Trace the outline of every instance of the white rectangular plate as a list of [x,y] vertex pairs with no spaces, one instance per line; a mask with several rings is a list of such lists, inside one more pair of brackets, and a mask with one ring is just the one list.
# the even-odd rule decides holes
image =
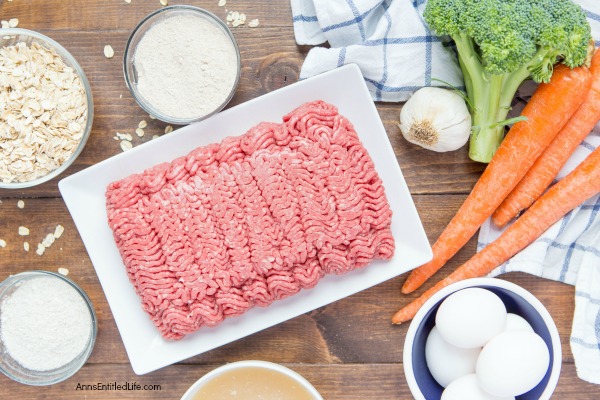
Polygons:
[[[60,181],[59,189],[74,220],[102,285],[134,371],[141,375],[215,348],[277,324],[385,281],[429,261],[432,256],[430,247],[381,120],[357,66],[349,65],[330,72],[293,84],[222,112],[206,120],[191,125],[106,160]],[[214,328],[203,328],[179,341],[165,341],[141,307],[141,302],[128,278],[108,224],[105,206],[105,189],[109,183],[142,171],[158,163],[169,161],[186,154],[196,147],[220,141],[227,136],[240,135],[261,121],[282,122],[282,116],[304,103],[316,100],[323,100],[337,106],[340,112],[352,122],[362,142],[370,154],[385,187],[387,197],[393,211],[392,230],[396,243],[395,255],[391,261],[376,261],[364,268],[339,276],[326,276],[313,288],[272,304],[266,308],[253,308],[240,317],[230,318]]]

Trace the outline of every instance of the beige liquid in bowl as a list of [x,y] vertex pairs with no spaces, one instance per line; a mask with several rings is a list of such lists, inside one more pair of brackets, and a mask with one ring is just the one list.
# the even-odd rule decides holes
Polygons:
[[315,400],[312,394],[299,383],[292,378],[280,372],[265,368],[257,367],[242,367],[223,372],[204,384],[200,389],[191,399],[196,400],[307,400]]

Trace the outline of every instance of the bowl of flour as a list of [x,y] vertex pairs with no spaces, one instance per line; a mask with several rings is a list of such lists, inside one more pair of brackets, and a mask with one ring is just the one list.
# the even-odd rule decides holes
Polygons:
[[213,14],[200,8],[184,5],[176,5],[162,8],[150,14],[141,21],[132,32],[126,46],[124,57],[124,73],[126,82],[137,103],[148,113],[165,122],[182,125],[204,119],[222,110],[234,95],[239,80],[241,69],[241,61],[239,49],[233,35],[224,22]]
[[9,277],[0,283],[0,371],[10,378],[18,382],[34,386],[51,385],[65,380],[73,375],[85,364],[93,349],[97,332],[97,320],[91,301],[82,289],[71,280],[61,275],[46,271],[27,271]]

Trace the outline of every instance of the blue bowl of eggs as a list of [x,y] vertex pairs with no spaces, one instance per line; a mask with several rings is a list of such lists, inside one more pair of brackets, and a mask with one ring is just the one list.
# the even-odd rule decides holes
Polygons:
[[562,357],[560,338],[555,323],[542,303],[528,291],[513,283],[496,278],[474,278],[455,283],[444,288],[429,299],[413,318],[405,339],[403,358],[404,370],[409,387],[416,400],[459,400],[470,399],[493,400],[548,400],[556,388],[560,372]]

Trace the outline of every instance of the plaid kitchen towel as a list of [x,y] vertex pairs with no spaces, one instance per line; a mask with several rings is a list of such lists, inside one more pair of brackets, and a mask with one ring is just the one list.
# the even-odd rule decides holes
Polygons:
[[[596,195],[558,221],[538,239],[510,260],[493,271],[489,276],[497,276],[506,272],[519,271],[562,282],[575,286],[575,308],[570,340],[570,344],[579,377],[591,383],[600,384],[600,196]],[[571,171],[600,144],[600,122],[580,145],[557,176],[557,180],[562,178]],[[600,47],[600,0],[575,0],[583,7],[592,28],[592,34],[596,43],[596,47]],[[504,229],[497,229],[489,218],[479,231],[478,250],[482,248],[501,234]],[[537,86],[530,81],[522,85],[517,94],[518,102],[512,111],[513,116],[519,115],[524,105]]]
[[[359,65],[374,101],[404,101],[419,87],[432,85],[432,78],[438,78],[461,88],[462,78],[452,48],[431,33],[422,18],[426,0],[291,0],[295,35],[298,44],[316,45],[328,42],[331,48],[317,47],[310,50],[302,67],[300,78],[306,78],[351,62]],[[510,271],[522,271],[576,286],[575,311],[570,342],[579,378],[600,385],[600,197],[596,196],[561,219],[541,237],[508,262],[491,273],[492,277]],[[596,147],[600,145],[600,124],[580,146],[557,177],[562,178]],[[582,6],[588,18],[597,47],[600,47],[600,0],[573,0]],[[502,233],[488,220],[480,230],[478,248],[482,248]],[[532,90],[535,86],[527,83],[521,91]]]
[[[317,45],[328,42],[330,48],[316,47],[310,50],[301,69],[300,78],[304,79],[349,63],[354,63],[359,66],[374,100],[395,102],[406,101],[413,92],[424,86],[444,85],[432,79],[440,79],[462,89],[462,77],[453,49],[430,31],[422,17],[426,0],[291,0],[295,38],[299,45]],[[575,0],[586,9],[597,45],[600,45],[600,0]]]
[[406,101],[414,91],[421,87],[432,85],[432,78],[436,78],[450,83],[458,87],[462,87],[462,76],[452,49],[431,32],[423,21],[422,14],[425,4],[423,0],[291,0],[295,35],[298,44],[316,45],[328,42],[331,48],[317,47],[310,50],[302,67],[300,78],[306,78],[349,63],[356,63],[360,68],[374,101]]
[[[575,310],[570,342],[579,378],[600,385],[600,196],[596,195],[558,221],[539,238],[504,264],[493,271],[489,276],[494,276],[513,271],[519,271],[562,282],[575,286]],[[600,146],[600,124],[594,130],[580,145],[559,174],[558,179],[562,178],[597,147]],[[499,229],[488,219],[480,230],[478,244],[479,250],[499,236],[505,229]]]
[[[570,344],[579,377],[591,383],[600,384],[600,196],[597,195],[578,207],[555,224],[539,238],[509,261],[492,272],[490,276],[496,276],[506,272],[519,271],[566,283],[575,286],[575,309],[570,340]],[[557,180],[565,176],[600,144],[600,123],[581,144],[558,175]],[[592,35],[598,48],[600,45],[600,2],[596,0],[575,0],[585,11],[592,29]],[[501,234],[503,230],[497,229],[489,218],[482,227],[479,234],[478,249],[482,248]],[[536,87],[530,81],[520,87],[517,97],[527,100]],[[518,116],[524,105],[524,100],[515,107],[514,113]]]

